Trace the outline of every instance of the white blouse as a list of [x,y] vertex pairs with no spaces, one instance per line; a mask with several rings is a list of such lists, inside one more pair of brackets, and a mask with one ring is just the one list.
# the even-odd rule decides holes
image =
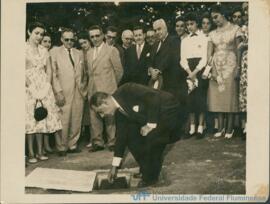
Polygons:
[[195,36],[192,36],[192,34],[190,34],[185,38],[182,40],[181,47],[181,58],[180,63],[184,70],[186,70],[189,68],[187,59],[196,58],[201,58],[200,62],[199,63],[196,68],[200,70],[204,67],[206,66],[207,60],[207,48],[208,42],[209,40],[207,36],[202,32],[198,30],[195,34]]

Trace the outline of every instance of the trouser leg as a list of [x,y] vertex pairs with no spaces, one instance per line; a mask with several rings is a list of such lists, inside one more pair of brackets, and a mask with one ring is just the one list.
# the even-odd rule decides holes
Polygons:
[[74,149],[77,147],[77,143],[80,137],[81,131],[81,127],[83,112],[83,99],[78,90],[74,92],[75,93],[72,104],[71,109],[70,128],[70,132],[68,140],[68,148],[70,149]]
[[103,133],[103,120],[95,111],[90,108],[90,128],[91,140],[93,145],[104,146]]

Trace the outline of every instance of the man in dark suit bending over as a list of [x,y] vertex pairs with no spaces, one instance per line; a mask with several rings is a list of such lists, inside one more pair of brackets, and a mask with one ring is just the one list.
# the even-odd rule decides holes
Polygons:
[[162,165],[162,154],[167,144],[177,141],[181,133],[181,124],[181,114],[178,100],[174,96],[169,93],[134,83],[127,83],[119,88],[111,95],[102,92],[98,92],[91,97],[90,106],[98,113],[103,116],[116,114],[116,140],[111,171],[109,173],[108,178],[111,183],[116,178],[117,172],[124,154],[126,148],[127,146],[139,165],[142,176],[142,180],[139,184],[139,187],[149,186],[155,184],[158,180]]

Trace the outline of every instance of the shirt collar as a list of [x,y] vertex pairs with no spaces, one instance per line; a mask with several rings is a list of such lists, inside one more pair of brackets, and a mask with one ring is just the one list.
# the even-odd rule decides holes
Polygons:
[[201,33],[202,32],[198,29],[195,33],[190,33],[189,36],[192,36],[190,35],[196,34],[198,37]]
[[67,49],[69,48],[64,47],[67,52],[69,51],[67,50],[70,50],[72,54],[73,51],[73,48]]
[[99,50],[103,47],[104,43],[103,41],[98,47],[95,47]]
[[162,43],[165,41],[168,36],[168,33],[167,33],[164,39],[161,40]]
[[[140,46],[141,49],[143,49],[145,42],[143,42]],[[136,44],[136,48],[140,47],[138,46],[140,45]]]
[[121,108],[121,107],[117,101],[115,100],[113,96],[111,96],[112,99],[117,108]]

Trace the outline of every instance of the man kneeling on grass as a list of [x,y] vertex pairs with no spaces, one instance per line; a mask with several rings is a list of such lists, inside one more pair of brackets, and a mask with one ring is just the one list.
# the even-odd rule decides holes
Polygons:
[[185,118],[182,114],[178,101],[169,93],[162,91],[153,89],[149,87],[133,83],[127,83],[116,90],[114,94],[110,95],[102,92],[98,92],[93,95],[90,101],[90,107],[102,117],[115,114],[116,118],[116,141],[114,151],[114,155],[111,169],[108,175],[108,180],[112,183],[117,176],[117,172],[124,154],[126,147],[127,147],[139,165],[140,169],[140,173],[136,174],[137,177],[142,177],[142,180],[137,187],[143,187],[155,184],[158,180],[162,165],[162,154],[167,144],[172,143],[178,140],[181,134],[182,126]]

